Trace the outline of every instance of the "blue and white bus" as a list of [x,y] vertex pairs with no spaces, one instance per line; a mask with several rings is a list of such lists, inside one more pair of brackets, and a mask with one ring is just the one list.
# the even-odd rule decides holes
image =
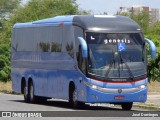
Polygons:
[[27,102],[36,102],[40,100],[43,101],[52,98],[64,99],[69,101],[70,104],[74,109],[85,103],[103,103],[120,104],[124,110],[129,110],[132,108],[133,102],[145,102],[147,99],[147,86],[148,82],[147,75],[147,56],[146,43],[148,43],[150,47],[151,57],[154,58],[156,53],[156,48],[153,42],[143,36],[142,30],[138,24],[128,17],[120,16],[89,15],[88,15],[73,15],[69,16],[61,16],[25,23],[18,23],[13,26],[11,46],[11,76],[13,92],[24,94],[24,100]]

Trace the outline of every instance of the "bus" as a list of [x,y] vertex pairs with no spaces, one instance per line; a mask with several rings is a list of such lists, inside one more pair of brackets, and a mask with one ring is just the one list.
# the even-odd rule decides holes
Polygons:
[[44,19],[31,22],[21,23],[16,23],[13,27],[11,45],[11,70],[12,90],[16,93],[22,93],[26,102],[36,103],[37,102],[53,98],[68,100],[69,104],[74,108],[78,108],[86,103],[99,103],[120,104],[123,110],[131,110],[134,102],[145,102],[147,99],[147,86],[148,82],[147,73],[147,43],[150,50],[150,56],[155,59],[156,53],[156,47],[152,41],[144,37],[141,27],[136,22],[129,18],[122,16],[100,15],[69,15],[67,16],[58,16],[51,18]]

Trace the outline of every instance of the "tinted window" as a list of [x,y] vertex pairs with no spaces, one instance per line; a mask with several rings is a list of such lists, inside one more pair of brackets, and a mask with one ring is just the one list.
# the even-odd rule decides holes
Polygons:
[[74,55],[73,47],[74,49],[73,44],[73,38],[74,40],[73,35],[73,27],[68,26],[64,26],[63,29],[63,40],[62,44],[63,42],[62,46],[62,50],[63,52],[67,52],[73,59]]
[[15,37],[16,45],[14,42],[14,45],[18,52],[19,51],[30,51],[47,52],[61,52],[62,44],[62,27],[56,27],[50,26],[48,27],[42,27],[24,28],[20,28],[15,30]]
[[35,28],[21,28],[14,30],[16,31],[15,34],[15,39],[17,43],[16,42],[16,47],[17,51],[35,51],[34,36],[33,37],[34,33],[33,35],[34,29]]
[[40,28],[35,28],[36,30],[35,34],[35,38],[37,45],[36,51],[51,52],[61,52],[62,42],[62,27],[42,27]]

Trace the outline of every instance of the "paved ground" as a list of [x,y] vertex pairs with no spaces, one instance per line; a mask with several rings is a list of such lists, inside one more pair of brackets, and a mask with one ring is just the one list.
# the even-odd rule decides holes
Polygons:
[[[136,113],[142,113],[147,111],[149,111],[144,108],[133,107],[132,111],[130,112],[126,111],[122,111],[121,108],[117,108],[113,106],[101,106],[97,107],[86,105],[84,109],[82,110],[77,110],[71,109],[66,101],[53,99],[43,104],[33,104],[25,103],[22,95],[16,95],[6,94],[0,93],[0,111],[57,111],[60,113],[66,111],[70,111],[74,113],[72,114],[75,114],[74,111],[86,112],[90,111],[92,112],[93,110],[93,115],[98,114],[99,111],[102,111],[103,115],[106,114],[113,114],[113,116],[115,116],[119,114],[130,114],[131,112]],[[62,117],[64,118],[57,117],[59,118],[53,118],[56,119],[73,120],[78,119],[78,120],[82,119],[93,120],[111,120],[109,119],[118,120],[133,120],[133,118],[109,117],[86,117],[88,118],[80,117]],[[159,105],[160,98],[159,95],[150,95],[149,94],[147,104],[156,103]],[[152,118],[139,118],[139,117],[135,120],[149,120]],[[52,118],[40,118],[43,120],[54,119]],[[20,118],[13,118],[9,120],[17,120]],[[39,118],[29,118],[32,120],[36,119],[39,120]],[[153,118],[153,120],[159,120],[159,118]],[[2,118],[6,120],[9,118]],[[2,119],[1,117],[0,119]]]
[[[68,102],[65,100],[52,99],[47,101],[46,103],[41,104],[37,104],[25,103],[22,95],[18,95],[6,94],[0,93],[0,111],[78,111],[80,110],[71,109],[69,106]],[[98,104],[96,105],[92,104],[88,104],[81,110],[102,110],[117,111],[121,111],[123,110],[119,107],[114,106],[110,104]],[[131,110],[140,111],[138,110],[142,111],[144,110],[145,112],[145,109],[140,109],[134,108]]]

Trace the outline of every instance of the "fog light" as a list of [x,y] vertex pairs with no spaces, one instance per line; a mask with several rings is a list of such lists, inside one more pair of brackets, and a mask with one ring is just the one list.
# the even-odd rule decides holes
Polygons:
[[142,99],[147,95],[143,94],[139,96],[139,99]]

